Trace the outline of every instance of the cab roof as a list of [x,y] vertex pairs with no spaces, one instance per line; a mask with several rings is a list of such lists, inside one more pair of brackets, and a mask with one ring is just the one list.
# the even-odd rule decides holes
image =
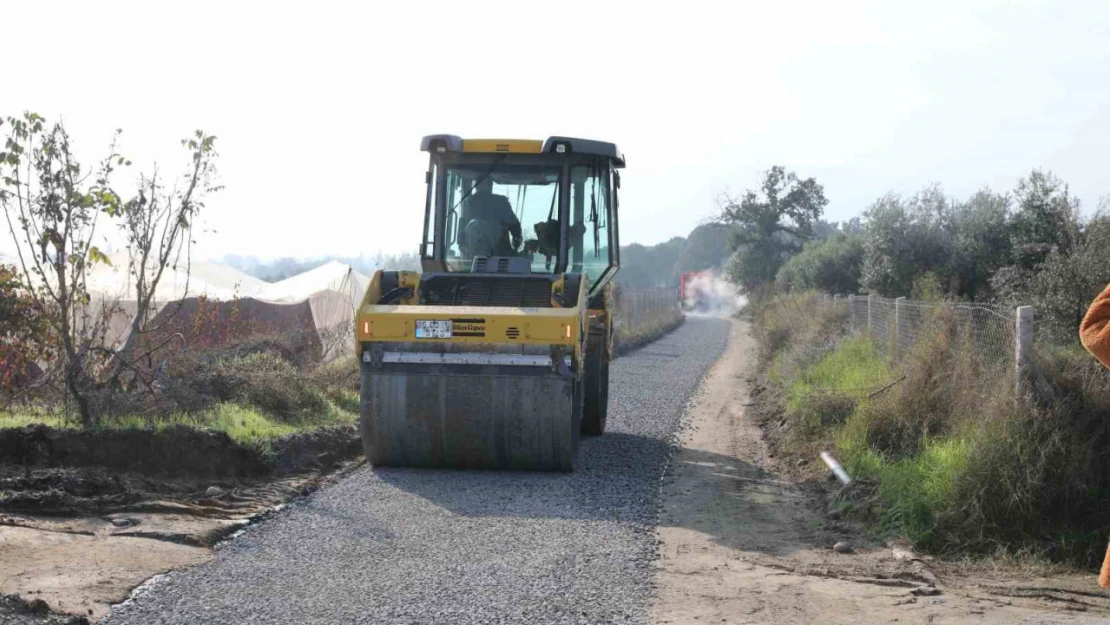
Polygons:
[[424,136],[421,141],[421,151],[492,153],[558,153],[595,155],[610,158],[616,167],[625,167],[625,158],[614,143],[586,139],[557,136],[548,137],[545,141],[535,140],[503,139],[464,139],[456,135],[442,134]]

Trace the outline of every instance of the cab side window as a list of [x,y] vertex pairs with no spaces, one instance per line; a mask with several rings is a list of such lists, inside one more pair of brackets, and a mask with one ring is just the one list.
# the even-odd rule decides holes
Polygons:
[[610,264],[610,247],[611,209],[608,165],[600,163],[575,165],[571,170],[570,183],[570,233],[568,270],[573,273],[586,273],[591,282],[600,278]]

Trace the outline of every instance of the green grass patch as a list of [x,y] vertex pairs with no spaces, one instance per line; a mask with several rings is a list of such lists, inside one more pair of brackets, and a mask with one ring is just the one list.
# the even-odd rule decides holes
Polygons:
[[332,400],[336,408],[342,411],[349,413],[356,419],[361,407],[361,399],[358,392],[351,391],[339,392]]
[[877,356],[870,340],[866,338],[851,338],[822,355],[807,366],[803,366],[793,377],[789,377],[788,366],[781,355],[773,360],[772,378],[778,384],[786,388],[786,415],[791,424],[791,431],[786,440],[787,452],[811,455],[821,446],[834,438],[838,427],[842,425],[856,409],[858,403],[875,389],[880,388],[890,379],[891,373],[885,360]]
[[[804,368],[796,378],[790,382],[787,404],[787,411],[796,414],[810,397],[831,393],[842,393],[854,395],[864,395],[879,388],[893,377],[885,360],[878,356],[871,340],[865,337],[847,339],[835,349],[810,366]],[[776,374],[781,376],[781,366],[776,358]]]
[[67,423],[61,415],[31,407],[20,407],[19,412],[0,412],[0,429],[15,428],[22,428],[34,424],[43,424],[54,428],[76,427],[76,421]]
[[771,361],[768,373],[768,376],[771,382],[780,386],[787,382],[786,377],[784,373],[785,369],[787,354],[784,350],[775,354]]
[[931,440],[925,443],[921,452],[906,458],[893,460],[870,448],[866,440],[861,439],[858,428],[852,428],[850,424],[844,428],[838,443],[838,450],[847,469],[854,479],[873,481],[878,505],[874,508],[873,528],[879,534],[885,536],[905,536],[917,544],[933,542],[936,526],[936,514],[949,508],[957,503],[956,494],[958,482],[966,471],[973,445],[968,439]]
[[[182,425],[200,429],[224,432],[235,441],[246,446],[259,446],[279,437],[328,425],[354,424],[357,420],[357,394],[353,394],[356,400],[353,405],[348,401],[343,406],[327,400],[324,410],[310,418],[294,422],[276,419],[252,406],[232,402],[221,403],[209,409],[192,413],[177,413],[156,417],[147,417],[136,415],[106,416],[99,427],[113,429],[158,429]],[[75,420],[65,420],[61,415],[31,409],[13,413],[0,413],[0,428],[20,428],[33,424],[42,424],[57,428],[75,428],[79,426]]]
[[870,394],[888,384],[896,377],[887,360],[878,354],[871,339],[857,336],[846,340],[811,364],[802,368],[787,384],[786,411],[793,424],[793,449],[801,451],[816,446],[833,447],[853,478],[875,485],[871,523],[879,535],[907,536],[917,544],[931,541],[936,527],[935,515],[952,505],[959,480],[966,470],[973,443],[967,438],[929,437],[924,433],[912,453],[896,455],[883,448],[882,442],[888,438],[887,430],[907,427],[898,417],[898,399],[889,397],[870,400]]

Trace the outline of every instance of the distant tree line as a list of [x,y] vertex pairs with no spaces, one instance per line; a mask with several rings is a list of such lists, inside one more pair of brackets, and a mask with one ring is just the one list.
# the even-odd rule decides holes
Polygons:
[[1014,190],[1002,194],[986,187],[963,199],[950,197],[935,183],[908,197],[888,192],[866,208],[860,217],[843,224],[828,224],[820,219],[826,202],[822,188],[813,178],[802,180],[778,166],[765,173],[761,189],[723,202],[719,221],[733,229],[729,276],[747,292],[815,290],[831,293],[973,301],[1035,306],[1041,330],[1062,341],[1074,341],[1075,331],[1088,304],[1110,280],[1110,216],[1099,210],[1085,219],[1079,212],[1080,204],[1065,182],[1049,172],[1035,170],[1019,180]]
[[621,247],[621,267],[615,279],[622,285],[634,287],[676,287],[681,273],[722,267],[730,256],[730,227],[724,224],[713,222],[697,226],[687,237],[676,237],[651,247],[635,243]]

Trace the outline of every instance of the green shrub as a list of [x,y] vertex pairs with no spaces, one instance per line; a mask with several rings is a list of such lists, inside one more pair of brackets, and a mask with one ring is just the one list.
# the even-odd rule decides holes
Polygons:
[[252,407],[279,421],[291,423],[309,422],[328,409],[329,397],[313,377],[275,351],[239,350],[235,348],[179,354],[167,362],[159,381],[160,391],[152,398],[146,393],[131,394],[135,401],[130,403],[120,402],[114,414],[145,414],[154,416],[205,411],[220,403],[234,403]]
[[217,399],[223,401],[236,401],[251,405],[281,421],[292,422],[309,421],[327,409],[327,403],[322,392],[311,384],[307,377],[289,362],[271,352],[255,352],[245,356],[222,359],[216,362],[212,372],[211,386]]
[[826,240],[808,242],[802,252],[790,258],[779,270],[776,277],[776,287],[784,291],[795,290],[815,290],[836,294],[853,294],[859,291],[864,249],[862,238],[841,233],[835,233]]
[[357,414],[360,409],[360,403],[359,394],[361,381],[360,364],[357,357],[352,355],[317,367],[310,375],[310,380],[324,395],[327,399],[346,411]]

